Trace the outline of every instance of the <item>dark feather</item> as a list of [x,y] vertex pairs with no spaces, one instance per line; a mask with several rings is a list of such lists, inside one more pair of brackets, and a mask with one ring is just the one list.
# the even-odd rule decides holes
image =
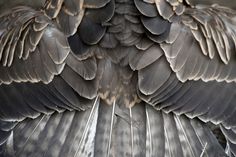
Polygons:
[[[143,69],[140,70],[138,74],[139,80],[139,88],[141,92],[147,95],[149,95],[155,92],[161,85],[165,83],[169,77],[171,73],[171,72],[167,67],[163,57],[160,58],[152,64]],[[156,73],[153,73],[154,72]]]
[[134,1],[137,8],[142,14],[148,17],[154,17],[158,16],[158,13],[156,8],[155,5],[150,4],[145,2],[141,0],[136,0]]

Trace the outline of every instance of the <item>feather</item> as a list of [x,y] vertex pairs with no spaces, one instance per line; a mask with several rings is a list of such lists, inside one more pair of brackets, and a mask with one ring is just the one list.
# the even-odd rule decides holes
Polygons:
[[152,46],[153,44],[151,41],[146,38],[143,38],[139,41],[141,42],[139,42],[135,45],[138,49],[142,50],[146,50]]
[[[1,18],[7,17],[8,19],[4,21],[6,25],[0,28],[4,30],[8,27],[11,29],[4,31],[5,33],[1,38],[1,44],[0,48],[2,67],[0,68],[5,68],[5,70],[10,72],[4,72],[8,75],[2,75],[2,81],[4,78],[4,83],[8,83],[13,81],[18,82],[23,82],[27,81],[34,82],[42,81],[47,83],[51,81],[54,75],[60,73],[64,67],[63,63],[70,50],[66,39],[63,33],[54,27],[53,24],[49,26],[49,19],[42,14],[31,8],[21,6],[23,7],[18,7],[12,8],[11,12],[4,14]],[[28,69],[25,67],[32,66]],[[9,20],[12,18],[13,22]],[[37,18],[34,17],[37,15]],[[35,62],[33,65],[32,62]],[[38,65],[35,65],[36,62]],[[40,68],[38,67],[40,64]]]
[[114,122],[116,118],[115,117],[115,105],[116,107],[115,101],[112,106],[112,107],[109,106],[102,101],[100,102],[99,113],[102,113],[98,118],[96,135],[95,140],[95,148],[96,156],[103,156],[108,157],[111,153],[112,133],[113,135]]
[[115,9],[115,4],[114,0],[110,0],[110,2],[103,7],[102,8],[94,9],[86,9],[85,18],[88,18],[95,23],[104,23],[109,21],[113,17]]
[[51,28],[46,29],[43,38],[44,46],[47,47],[47,52],[48,50],[49,55],[53,61],[57,64],[61,64],[66,58],[70,50],[66,39],[64,35],[59,31],[56,29],[51,27]]
[[84,9],[82,9],[79,13],[74,16],[69,15],[66,11],[67,10],[60,11],[57,17],[57,22],[60,27],[61,28],[63,33],[67,36],[70,36],[76,33],[77,29],[77,28],[80,24],[84,16]]
[[115,48],[118,44],[118,42],[114,35],[110,33],[106,33],[102,39],[101,40],[99,44],[101,47],[106,48]]
[[181,141],[182,149],[184,156],[191,156],[195,157],[200,156],[201,151],[201,147],[202,147],[200,142],[199,142],[198,138],[195,133],[195,132],[189,123],[190,122],[186,120],[186,117],[181,117],[181,121],[179,117],[175,117],[176,126],[177,126],[179,132],[179,137]]
[[[88,116],[85,120],[86,120],[86,122],[82,131],[80,135],[81,137],[79,141],[77,149],[74,156],[79,156],[83,155],[86,156],[94,153],[93,150],[90,149],[94,147],[94,139],[96,132],[96,128],[98,115],[98,111],[99,101],[97,96],[94,102],[93,106]],[[85,150],[88,149],[90,150]]]
[[167,21],[158,16],[157,16],[153,18],[145,17],[143,16],[141,19],[142,22],[146,29],[151,32],[151,33],[155,35],[159,35],[165,32],[166,30],[167,32],[168,25],[169,25],[171,24]]
[[168,25],[165,32],[162,34],[157,36],[153,34],[149,33],[151,32],[146,32],[147,36],[153,41],[157,43],[163,43],[161,42],[165,41],[169,34],[170,25]]
[[[81,23],[78,29],[79,35],[81,37],[82,41],[89,45],[95,44],[99,42],[104,35],[105,33],[106,28],[102,26],[99,24],[95,23],[90,19],[85,17],[81,22]],[[90,29],[87,29],[88,28]]]
[[164,112],[163,115],[164,127],[165,145],[165,156],[184,156],[182,148],[181,150],[181,145],[180,140],[178,136],[178,132],[174,119],[175,118],[171,116],[167,116]]
[[96,59],[94,57],[86,59],[87,60],[81,60],[83,61],[78,60],[74,55],[75,54],[69,54],[66,60],[67,65],[71,67],[73,70],[74,71],[77,73],[86,80],[91,80],[95,78],[97,70],[97,66]]
[[95,98],[97,93],[98,85],[97,79],[88,81],[86,81],[80,76],[76,73],[68,66],[66,66],[61,74],[62,78],[80,95],[86,98],[91,99]]
[[46,14],[50,17],[55,18],[58,14],[62,6],[63,0],[57,0],[53,1],[49,1],[45,2],[44,6],[45,5]]
[[[165,139],[164,132],[163,117],[161,116],[160,111],[156,111],[154,110],[147,104],[146,106],[145,104],[146,110],[146,124],[147,129],[146,138],[146,155],[148,155],[151,157],[153,157],[157,155],[157,154],[160,156],[164,156],[165,150],[165,142],[164,137]],[[158,127],[153,127],[155,126],[160,126]]]
[[167,81],[156,91],[151,95],[143,95],[142,93],[138,92],[139,96],[144,100],[150,102],[148,103],[154,104],[154,102],[156,102],[162,98],[166,97],[168,95],[165,93],[168,93],[173,90],[176,86],[178,81],[176,81],[175,76],[172,74],[171,74]]
[[[62,0],[64,1],[63,4],[65,8],[66,8],[68,12],[72,13],[73,15],[77,15],[82,9],[83,5],[83,1],[81,0]],[[57,4],[56,6],[61,6]]]
[[[143,69],[140,70],[138,74],[139,81],[138,85],[141,92],[147,95],[149,95],[155,92],[160,86],[166,82],[169,77],[171,72],[166,65],[166,63],[163,57],[160,58],[152,64]],[[153,73],[154,72],[156,73]],[[151,76],[153,77],[150,77]]]
[[162,51],[159,46],[155,45],[152,46],[143,52],[139,52],[132,58],[130,58],[130,65],[133,70],[138,70],[142,69],[151,64],[161,57],[162,55]]
[[[233,56],[235,48],[236,35],[235,30],[235,10],[216,5],[208,6],[192,5],[193,1],[173,0],[65,0],[45,1],[34,5],[22,0],[16,2],[8,2],[9,5],[0,5],[0,143],[0,156],[72,156],[76,157],[85,156],[141,156],[186,157],[221,156],[232,155],[236,153],[235,120],[236,109],[235,102],[236,61]],[[207,124],[209,122],[220,126],[227,142],[226,154]]]
[[55,92],[59,94],[57,97],[58,98],[64,97],[66,100],[70,105],[67,105],[78,110],[84,110],[92,107],[91,105],[91,101],[93,100],[88,100],[82,97],[77,94],[76,93],[61,77],[58,77],[57,79],[56,77],[50,85],[52,85],[52,92]]
[[6,142],[8,138],[11,134],[11,132],[8,132],[0,130],[0,136],[1,134],[0,139],[0,145],[1,145]]
[[155,5],[150,4],[145,2],[141,0],[135,0],[134,2],[138,10],[145,16],[150,17],[154,17],[158,16],[158,13],[156,8]]
[[172,15],[173,16],[174,13],[170,5],[164,0],[154,0],[155,3],[158,11],[161,16],[165,19],[169,19]]
[[99,8],[104,7],[108,2],[109,4],[110,0],[98,0],[100,1],[92,0],[88,0],[84,1],[84,7],[89,8]]
[[221,156],[225,156],[225,154],[222,148],[217,141],[214,136],[210,131],[209,128],[208,128],[197,121],[191,121],[191,125],[192,125],[201,144],[203,149],[201,155],[210,155],[217,156],[215,155]]

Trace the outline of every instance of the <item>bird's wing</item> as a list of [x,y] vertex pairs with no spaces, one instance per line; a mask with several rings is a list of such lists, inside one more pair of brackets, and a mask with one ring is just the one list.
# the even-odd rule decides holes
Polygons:
[[[178,115],[184,114],[191,118],[198,118],[205,122],[212,122],[216,124],[222,124],[223,132],[229,142],[229,146],[234,154],[236,153],[235,148],[235,120],[236,112],[235,99],[236,77],[234,70],[236,65],[235,54],[235,18],[236,13],[234,10],[217,5],[207,6],[198,6],[186,7],[179,1],[140,1],[136,0],[136,5],[143,16],[141,17],[143,25],[146,29],[146,33],[149,38],[160,45],[162,53],[156,61],[142,69],[138,71],[139,77],[138,91],[140,97],[147,102],[155,106],[158,110],[162,110],[168,113],[173,112]],[[160,54],[160,48],[158,48],[156,53]]]
[[[72,0],[57,0],[55,1],[46,1],[44,6],[36,8],[31,8],[27,6],[16,7],[1,14],[1,48],[2,55],[0,69],[1,73],[0,78],[1,81],[0,92],[0,145],[8,143],[11,137],[15,137],[17,131],[12,134],[12,129],[19,130],[14,127],[22,121],[28,124],[27,118],[32,119],[36,119],[33,125],[30,124],[25,127],[29,132],[20,132],[19,136],[25,136],[27,141],[31,139],[30,131],[35,132],[36,127],[43,121],[41,117],[53,117],[49,125],[57,124],[59,118],[50,115],[56,112],[66,116],[65,110],[71,111],[76,110],[79,114],[72,124],[83,139],[79,143],[84,146],[85,140],[94,138],[92,134],[90,138],[90,132],[94,132],[94,121],[88,121],[88,117],[92,119],[96,118],[98,112],[92,107],[97,106],[97,99],[98,81],[102,72],[104,62],[98,62],[95,57],[96,48],[92,48],[88,45],[99,43],[106,29],[106,22],[113,16],[114,8],[114,0],[108,0],[95,1],[91,0],[86,1]],[[78,120],[82,126],[76,127]],[[46,127],[45,131],[49,131],[50,128]],[[68,141],[75,137],[67,138]],[[69,146],[64,149],[71,148]],[[21,150],[23,154],[25,150]],[[85,112],[78,112],[87,110]]]
[[0,79],[0,83],[9,84],[13,82],[37,82],[41,81],[45,83],[49,83],[53,79],[54,75],[60,74],[65,64],[65,60],[70,50],[67,40],[65,36],[49,18],[41,11],[37,11],[29,7],[23,6],[19,7],[15,7],[1,14],[1,23],[0,30],[1,34],[0,57],[0,63],[1,61],[0,70],[1,74]]
[[[106,23],[113,16],[114,10],[114,0],[93,1],[63,0],[57,0],[55,1],[46,1],[43,7],[36,8],[32,8],[25,6],[15,7],[2,13],[0,17],[1,21],[0,31],[1,35],[0,50],[1,57],[0,58],[0,83],[3,83],[0,87],[2,92],[1,97],[2,102],[0,106],[2,108],[1,119],[17,120],[27,117],[36,117],[30,112],[45,113],[46,109],[35,109],[40,106],[46,106],[54,111],[57,110],[57,105],[48,101],[52,93],[52,100],[55,95],[57,99],[63,99],[60,94],[68,100],[62,100],[64,109],[72,109],[76,108],[75,98],[77,95],[82,98],[92,100],[97,96],[98,85],[98,81],[102,73],[103,65],[102,61],[98,62],[95,56],[96,48],[91,48],[91,44],[95,44],[100,41],[103,36],[106,29]],[[23,104],[29,99],[33,100],[33,97],[37,97],[40,100],[44,101],[43,105],[38,105],[28,102],[28,104],[33,105],[33,110],[29,110],[29,106]],[[7,98],[9,96],[14,97],[14,100]],[[27,113],[22,110],[28,110]],[[12,111],[13,107],[16,112]]]
[[[4,143],[0,149],[0,154],[13,154],[19,156],[39,156],[43,153],[46,156],[108,156],[112,155],[121,156],[215,156],[224,156],[223,151],[219,146],[214,137],[203,123],[196,119],[192,119],[182,116],[155,110],[159,108],[166,112],[168,108],[160,108],[162,104],[178,91],[182,99],[185,90],[193,86],[195,92],[206,84],[202,81],[194,86],[195,82],[191,82],[184,86],[168,63],[166,53],[159,45],[160,41],[165,43],[173,24],[184,11],[184,5],[179,0],[170,1],[155,0],[135,1],[135,5],[142,14],[141,19],[143,26],[140,31],[135,27],[136,32],[143,32],[145,27],[147,37],[159,44],[154,44],[145,38],[134,46],[145,53],[133,53],[128,51],[129,57],[123,57],[124,64],[128,63],[138,77],[138,89],[139,95],[147,104],[143,102],[131,108],[118,109],[115,102],[112,107],[102,100],[98,106],[96,97],[99,86],[98,81],[104,69],[104,63],[108,71],[112,64],[110,60],[98,60],[93,57],[95,53],[99,59],[99,49],[89,47],[98,43],[104,36],[99,46],[115,46],[114,42],[109,43],[110,35],[104,35],[109,19],[114,15],[114,0],[109,0],[75,0],[56,0],[46,2],[44,10],[44,16],[52,20],[59,31],[65,36],[71,49],[63,62],[64,67],[59,76],[55,76],[53,80],[47,85],[40,83],[31,84],[30,82],[21,84],[13,83],[9,85],[1,85],[0,96],[6,107],[0,108],[1,127],[0,142]],[[133,12],[128,8],[122,9],[122,4],[117,11],[121,14],[128,12],[131,16]],[[66,109],[87,110],[84,112],[61,112]],[[176,103],[169,109],[177,114]],[[131,39],[122,34],[115,37],[121,39]],[[26,117],[36,119],[27,119],[18,123],[16,128],[14,121],[20,121]],[[161,103],[152,102],[149,97],[157,98]],[[119,27],[113,27],[110,33],[119,31]],[[16,100],[9,99],[6,95],[13,95]],[[119,0],[119,3],[130,3],[126,0]],[[138,22],[127,15],[128,20]],[[108,75],[117,71],[109,71]],[[200,100],[208,100],[204,96]],[[126,40],[127,44],[134,42]],[[201,110],[196,113],[202,113],[202,105]],[[112,80],[111,76],[106,80]],[[190,91],[190,97],[194,95]],[[194,113],[193,118],[198,116]],[[190,108],[195,105],[191,103]],[[185,108],[184,113],[188,115]],[[61,113],[52,113],[56,111]],[[13,133],[10,131],[14,128]]]
[[[181,17],[180,21],[173,23],[170,29],[170,35],[167,41],[161,45],[161,46],[164,51],[168,61],[170,64],[173,71],[176,72],[178,79],[182,81],[191,80],[197,80],[210,81],[215,80],[219,82],[225,81],[228,82],[235,82],[236,75],[233,69],[235,68],[236,64],[234,50],[235,52],[235,22],[234,18],[236,14],[236,12],[227,8],[217,6],[213,6],[210,8],[205,8],[191,9],[187,10]],[[186,42],[177,43],[181,41],[185,41]]]
[[[37,82],[41,81],[45,83],[51,82],[54,76],[60,74],[65,67],[65,63],[75,71],[87,79],[92,79],[95,74],[85,72],[84,68],[93,69],[96,63],[91,57],[86,64],[91,64],[91,67],[81,66],[81,60],[71,54],[83,54],[86,49],[86,44],[94,44],[98,42],[104,34],[106,27],[102,25],[112,17],[114,10],[114,1],[106,0],[97,2],[95,1],[55,0],[57,1],[46,1],[44,5],[40,8],[34,9],[26,6],[14,7],[1,13],[1,21],[0,34],[1,38],[0,53],[0,70],[2,74],[0,77],[0,83],[9,84],[12,82]],[[80,64],[79,68],[75,67]]]
[[[158,38],[167,32],[166,38],[162,42],[158,40],[154,40],[157,44],[152,46],[145,51],[150,55],[148,62],[150,62],[150,57],[152,60],[151,64],[142,63],[141,59],[138,63],[146,66],[139,67],[131,62],[131,67],[134,66],[138,71],[138,79],[139,93],[141,97],[152,104],[158,104],[167,101],[177,107],[177,103],[169,98],[175,94],[180,96],[178,99],[182,99],[180,95],[188,94],[185,99],[189,99],[192,97],[203,99],[207,99],[205,104],[208,108],[202,108],[205,112],[209,114],[208,110],[213,107],[215,110],[224,111],[219,108],[222,102],[217,101],[215,100],[221,98],[220,95],[224,94],[223,98],[232,96],[233,97],[235,85],[234,67],[236,64],[234,50],[235,52],[234,35],[234,19],[232,18],[236,12],[228,8],[220,7],[216,5],[211,7],[191,8],[187,8],[179,15],[171,9],[173,3],[166,1],[158,1],[154,3],[142,2],[143,4],[139,4],[140,1],[137,0],[136,6],[144,16],[140,18],[147,18],[142,22],[147,31],[147,35],[151,34],[153,36]],[[142,9],[151,11],[151,9],[144,9],[145,5],[150,8],[157,7],[158,13],[142,13]],[[172,13],[167,14],[168,9],[160,10],[169,6]],[[189,106],[197,101],[189,100]],[[230,109],[234,108],[233,101],[232,99]],[[182,106],[185,106],[183,100],[179,100]],[[224,121],[215,121],[215,123],[221,123]],[[219,116],[218,112],[211,113]],[[148,51],[153,48],[154,52]],[[212,95],[215,99],[208,97]],[[226,108],[228,105],[221,105]],[[175,109],[170,109],[170,111],[175,111]],[[216,102],[209,103],[212,101],[216,101]],[[164,110],[164,107],[159,108]],[[153,23],[157,22],[159,25]],[[191,89],[193,92],[191,95]],[[214,107],[210,105],[216,105]],[[209,96],[206,95],[207,92]]]
[[174,3],[162,0],[157,1],[153,4],[136,0],[136,5],[137,7],[143,15],[141,18],[143,25],[146,29],[146,33],[149,38],[155,42],[161,43],[161,47],[164,51],[166,57],[172,69],[177,75],[178,79],[184,82],[187,80],[196,80],[200,79],[207,81],[215,80],[219,82],[224,81],[230,82],[235,81],[235,77],[234,68],[236,63],[234,54],[235,48],[235,32],[234,25],[235,21],[234,18],[236,14],[234,10],[216,5],[210,7],[208,6],[196,6],[193,8],[185,7],[182,3],[178,2]]
[[85,1],[71,0],[63,1],[59,0],[54,4],[53,0],[49,6],[50,7],[46,7],[46,12],[50,17],[55,18],[55,20],[60,29],[68,38],[69,45],[71,50],[65,61],[66,64],[63,71],[62,70],[61,76],[66,83],[72,88],[81,96],[88,99],[94,99],[97,95],[97,93],[99,86],[98,82],[102,74],[103,66],[104,63],[98,59],[100,55],[99,50],[96,46],[101,39],[102,39],[109,24],[108,22],[113,16],[115,7],[114,0],[102,0],[98,1],[92,0]]

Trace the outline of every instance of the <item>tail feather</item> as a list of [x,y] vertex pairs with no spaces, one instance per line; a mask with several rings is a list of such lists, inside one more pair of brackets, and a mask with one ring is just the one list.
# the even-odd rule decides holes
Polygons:
[[[48,144],[46,151],[39,154],[39,157],[43,155],[41,154],[44,154],[44,156],[59,156],[61,148],[62,148],[66,138],[69,130],[71,126],[72,120],[73,122],[73,117],[75,113],[72,113],[72,117],[71,114],[67,113],[68,114],[63,114],[56,128],[56,130],[52,137],[50,141]],[[47,144],[42,144],[42,146],[45,146]]]
[[146,122],[144,106],[143,104],[138,104],[131,108],[127,108],[123,105],[118,104],[115,111],[115,119],[112,137],[111,154],[113,156],[121,156],[119,157],[128,156],[132,157],[137,156],[145,156],[145,151],[146,143],[145,145],[146,129]]
[[[12,133],[3,146],[5,151],[1,147],[0,152],[5,154],[2,156],[18,156],[16,157],[32,156],[39,157],[44,156],[65,157],[63,156],[78,157],[140,157],[190,157],[222,157],[226,155],[209,128],[197,119],[190,119],[185,116],[178,116],[172,113],[166,113],[156,110],[152,106],[143,103],[137,104],[130,108],[125,107],[120,101],[114,101],[113,105],[109,105],[104,101],[97,98],[92,108],[85,111],[66,111],[62,113],[56,113],[49,115],[42,115],[35,119],[26,119],[13,128]],[[233,146],[229,142],[229,147]]]
[[35,138],[41,132],[42,132],[49,120],[49,117],[45,116],[41,116],[34,120],[27,119],[18,125],[16,127],[13,132],[13,135],[15,143],[14,144],[16,155],[20,156],[22,154],[26,154],[30,153],[32,149],[31,146],[32,145],[34,144]]
[[164,127],[163,123],[164,123],[162,115],[160,111],[153,110],[152,106],[146,105],[146,118],[147,122],[146,129],[147,127],[146,140],[146,156],[149,157],[154,157],[158,155],[158,156],[163,157],[165,153],[165,138]]
[[223,149],[220,145],[215,137],[211,131],[207,126],[208,125],[204,125],[198,121],[194,120],[193,120],[189,122],[191,123],[191,124],[194,129],[195,133],[198,137],[199,141],[200,141],[202,150],[201,153],[202,156],[209,156],[209,157],[213,156],[218,157],[222,157],[226,156],[226,155]]
[[111,137],[114,126],[114,112],[115,106],[116,104],[114,103],[112,107],[107,105],[102,99],[99,108],[99,113],[100,113],[98,118],[96,135],[95,140],[95,156],[98,157],[108,157],[110,153],[111,139],[113,137]]
[[131,134],[132,148],[131,153],[133,157],[138,156],[145,156],[146,142],[146,122],[145,109],[145,105],[142,103],[135,105],[134,107],[129,109],[130,111],[130,124]]
[[71,123],[69,131],[66,136],[65,143],[64,141],[63,145],[60,150],[59,157],[63,157],[68,156],[72,157],[85,156],[89,156],[89,154],[93,155],[94,153],[93,149],[94,145],[94,136],[95,134],[98,115],[98,107],[99,101],[96,97],[92,108],[83,112],[84,111],[79,112],[75,112],[73,119]]
[[169,157],[180,156],[184,156],[183,151],[181,148],[181,144],[180,139],[178,135],[179,134],[177,129],[177,125],[174,119],[174,116],[170,116],[164,113],[162,113],[163,119],[165,121],[163,121],[165,137],[165,156]]
[[[93,151],[94,145],[94,141],[96,130],[96,129],[98,114],[99,103],[98,96],[95,100],[93,107],[90,112],[88,116],[89,117],[83,117],[83,118],[86,122],[84,126],[85,127],[81,127],[81,132],[78,133],[78,137],[76,138],[80,137],[79,140],[75,140],[80,142],[78,142],[78,147],[74,156],[73,157],[89,156],[93,156],[94,154],[94,149]],[[83,124],[82,122],[81,124]]]
[[[25,152],[24,149],[23,149],[19,151],[16,156],[30,156],[34,155],[35,157],[39,157],[43,155],[44,154],[46,154],[49,149],[50,146],[51,148],[51,144],[54,138],[57,134],[57,133],[62,132],[62,130],[58,131],[57,130],[58,127],[60,127],[60,124],[63,119],[66,115],[67,114],[57,114],[57,115],[50,118],[49,119],[44,127],[44,128],[42,131],[39,127],[38,129],[36,128],[34,132],[33,131],[32,136],[29,136],[30,142],[27,142],[27,144],[25,144]],[[39,139],[44,139],[42,140],[37,141],[39,142],[34,141],[38,138]],[[36,146],[32,148],[32,145],[34,145]],[[62,129],[61,127],[60,129]]]
[[227,147],[226,151],[229,156],[232,157],[236,156],[236,130],[235,128],[227,129],[223,126],[221,126],[221,130],[222,132],[225,136],[227,143]]
[[180,117],[174,116],[176,123],[178,129],[180,141],[181,141],[182,148],[184,155],[182,156],[186,156],[199,157],[201,156],[201,150],[203,146],[200,142],[196,133],[189,121],[189,120],[186,119],[186,117]]

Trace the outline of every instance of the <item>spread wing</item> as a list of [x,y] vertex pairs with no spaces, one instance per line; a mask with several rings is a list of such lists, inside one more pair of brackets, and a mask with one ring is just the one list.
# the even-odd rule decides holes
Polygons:
[[23,7],[16,7],[6,12],[1,15],[1,26],[0,30],[1,34],[1,41],[0,60],[1,64],[0,68],[1,74],[0,79],[0,83],[9,84],[12,82],[37,82],[41,81],[47,83],[51,81],[55,75],[60,74],[63,68],[65,60],[70,50],[70,49],[65,36],[62,32],[58,30],[56,26],[41,12],[35,10],[31,8],[22,6]]
[[[104,34],[106,26],[101,25],[106,23],[112,16],[114,11],[114,1],[96,1],[58,0],[56,1],[46,1],[44,6],[34,7],[29,7],[28,3],[19,2],[23,6],[18,6],[18,2],[8,6],[15,6],[1,13],[1,24],[0,28],[1,36],[0,82],[1,97],[0,104],[0,155],[24,155],[25,151],[25,147],[21,148],[22,143],[18,143],[19,148],[16,152],[8,149],[8,141],[17,136],[22,137],[23,133],[26,139],[18,139],[24,141],[26,146],[39,125],[41,129],[46,124],[45,119],[50,119],[48,125],[52,125],[58,122],[58,117],[50,116],[55,112],[65,115],[65,110],[69,111],[69,117],[74,116],[72,111],[76,111],[80,114],[73,122],[76,131],[83,139],[77,141],[79,145],[86,143],[87,136],[95,137],[88,132],[94,132],[95,121],[87,119],[96,119],[98,81],[102,72],[102,68],[103,62],[98,62],[95,57],[96,48],[91,48],[90,45],[98,43]],[[20,129],[24,124],[20,125],[23,120],[27,126],[21,132]],[[50,128],[46,127],[44,132],[41,136],[43,137]],[[81,128],[77,127],[77,120],[80,120]],[[65,149],[69,149],[70,145],[65,145]],[[65,150],[64,156],[68,155],[67,150]],[[67,140],[73,139],[68,136]],[[58,131],[58,136],[62,133]],[[18,130],[20,134],[15,131]]]
[[[97,44],[103,36],[107,26],[102,26],[112,17],[114,10],[114,1],[94,1],[59,0],[55,1],[46,1],[44,5],[40,7],[33,8],[26,6],[14,7],[10,10],[8,10],[1,14],[1,21],[0,64],[0,69],[1,73],[0,77],[1,89],[3,93],[1,101],[2,115],[2,119],[21,120],[27,117],[35,118],[40,113],[47,113],[55,111],[61,111],[65,109],[85,109],[78,107],[77,97],[90,100],[94,99],[97,95],[98,85],[98,81],[102,72],[102,68],[103,62],[98,62],[95,56],[96,48],[91,48],[90,44]],[[42,104],[32,103],[37,99],[41,100]],[[8,99],[8,95],[14,96],[14,100]],[[61,101],[61,105],[57,105],[54,101]],[[15,108],[13,112],[11,108]]]
[[[235,61],[233,56],[234,44],[234,11],[219,6],[191,8],[192,1],[170,0],[135,0],[131,2],[124,0],[56,0],[45,2],[41,9],[33,9],[29,7],[16,7],[2,15],[1,38],[0,46],[2,54],[0,70],[2,70],[0,92],[0,155],[33,156],[94,156],[108,156],[112,155],[125,156],[226,156],[223,150],[208,127],[202,122],[212,122],[216,124],[220,124],[228,142],[229,150],[235,153],[235,131],[234,82],[235,78],[233,70]],[[130,108],[124,107],[125,98],[110,104],[98,97],[106,97],[106,90],[99,96],[98,91],[102,86],[113,92],[118,83],[117,76],[120,72],[125,79],[134,78],[127,85],[127,91],[137,88],[138,97],[143,100]],[[117,64],[127,70],[120,70]]]
[[[217,5],[207,6],[201,6],[185,7],[180,1],[158,1],[142,2],[137,0],[136,5],[144,17],[142,22],[147,32],[147,36],[156,43],[160,43],[162,54],[155,62],[139,71],[139,94],[142,99],[153,105],[158,109],[168,113],[173,112],[178,115],[184,114],[191,118],[198,118],[205,122],[211,122],[222,125],[223,131],[234,155],[235,153],[234,142],[235,114],[235,73],[234,71],[236,63],[235,58],[235,22],[234,18],[236,12],[231,9]],[[164,34],[166,38],[162,40]],[[166,36],[166,31],[169,34]],[[157,10],[154,9],[156,5]]]

